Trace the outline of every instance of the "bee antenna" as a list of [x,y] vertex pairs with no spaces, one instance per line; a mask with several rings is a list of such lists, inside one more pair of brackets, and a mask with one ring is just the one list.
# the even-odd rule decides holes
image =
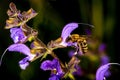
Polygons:
[[3,58],[8,49],[9,48],[5,49],[5,50],[2,55],[0,59],[0,66],[1,66]]
[[90,26],[90,27],[94,28],[94,25],[89,24],[85,23],[78,23],[78,24]]

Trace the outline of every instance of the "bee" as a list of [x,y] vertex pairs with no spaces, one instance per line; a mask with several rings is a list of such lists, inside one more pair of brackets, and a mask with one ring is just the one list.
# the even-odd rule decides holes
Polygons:
[[85,54],[88,50],[87,37],[88,36],[76,34],[73,34],[69,36],[67,40],[67,42],[72,42],[73,43],[77,42],[77,48],[78,46],[77,52],[79,52],[81,54]]

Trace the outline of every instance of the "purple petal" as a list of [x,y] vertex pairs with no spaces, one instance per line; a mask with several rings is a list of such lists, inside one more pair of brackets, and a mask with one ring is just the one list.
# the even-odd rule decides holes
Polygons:
[[120,64],[116,63],[109,63],[104,65],[100,67],[99,67],[96,73],[96,80],[104,80],[106,73],[107,73],[110,66],[111,65],[120,65]]
[[41,69],[46,70],[52,70],[56,69],[57,71],[57,75],[62,76],[63,73],[61,69],[59,61],[56,59],[51,60],[53,61],[47,60],[43,62],[42,63],[40,67]]
[[12,40],[13,38],[14,43],[23,42],[26,40],[26,37],[23,32],[20,28],[11,28],[10,30]]
[[49,80],[59,80],[58,76],[56,75],[54,75],[50,77]]
[[57,71],[57,75],[62,76],[63,74],[63,72],[60,66],[60,64],[58,60],[57,59],[53,59],[53,62],[52,60],[53,64],[54,68],[55,67]]
[[10,51],[20,52],[26,55],[30,56],[34,56],[34,55],[30,53],[30,49],[25,45],[23,44],[13,44],[9,46],[8,49]]
[[21,69],[25,70],[26,68],[29,64],[29,62],[28,62],[30,58],[28,57],[25,58],[20,61],[19,60],[19,65],[21,68]]
[[43,62],[42,63],[40,67],[41,69],[46,70],[53,70],[54,68],[52,61],[48,60],[46,60]]
[[66,39],[68,36],[69,36],[72,31],[78,27],[78,23],[70,23],[64,26],[66,27],[63,28],[61,36],[63,40],[64,43]]

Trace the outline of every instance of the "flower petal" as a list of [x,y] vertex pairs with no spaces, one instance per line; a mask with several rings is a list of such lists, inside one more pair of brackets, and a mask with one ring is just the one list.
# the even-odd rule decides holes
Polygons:
[[96,73],[96,80],[104,80],[105,76],[106,72],[107,73],[110,66],[111,65],[120,65],[120,64],[116,63],[108,63],[104,65],[100,67],[99,67]]
[[8,49],[9,51],[13,51],[20,52],[26,55],[30,56],[34,55],[30,53],[30,50],[26,45],[22,44],[13,44],[9,46]]
[[29,64],[28,60],[29,62],[29,57],[27,57],[25,58],[20,61],[19,60],[19,65],[21,69],[25,70],[26,68]]
[[14,43],[23,42],[25,41],[27,37],[24,35],[23,31],[19,28],[11,28],[10,30],[12,40],[13,38]]
[[42,63],[40,67],[41,69],[46,70],[53,70],[54,68],[52,61],[48,60],[46,60],[43,62]]
[[51,60],[53,61],[47,60],[43,62],[42,63],[40,68],[44,70],[51,70],[56,69],[57,70],[57,74],[62,74],[62,72],[59,61],[56,59]]
[[59,80],[58,76],[57,75],[53,75],[48,79],[51,80]]
[[62,76],[63,74],[62,70],[61,69],[59,61],[57,59],[53,59],[52,64],[53,62],[53,66],[56,68],[57,72],[57,75]]
[[63,28],[61,36],[63,40],[64,43],[66,39],[68,36],[69,36],[72,31],[78,27],[78,23],[70,23],[64,26],[66,27]]

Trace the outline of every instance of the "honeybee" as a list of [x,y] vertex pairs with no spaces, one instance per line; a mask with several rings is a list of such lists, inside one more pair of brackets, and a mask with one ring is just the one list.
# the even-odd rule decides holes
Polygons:
[[78,34],[73,34],[69,36],[67,40],[67,42],[73,42],[71,43],[77,42],[77,48],[78,46],[77,52],[79,52],[81,54],[85,54],[88,50],[87,37],[88,36],[82,35],[81,36]]

